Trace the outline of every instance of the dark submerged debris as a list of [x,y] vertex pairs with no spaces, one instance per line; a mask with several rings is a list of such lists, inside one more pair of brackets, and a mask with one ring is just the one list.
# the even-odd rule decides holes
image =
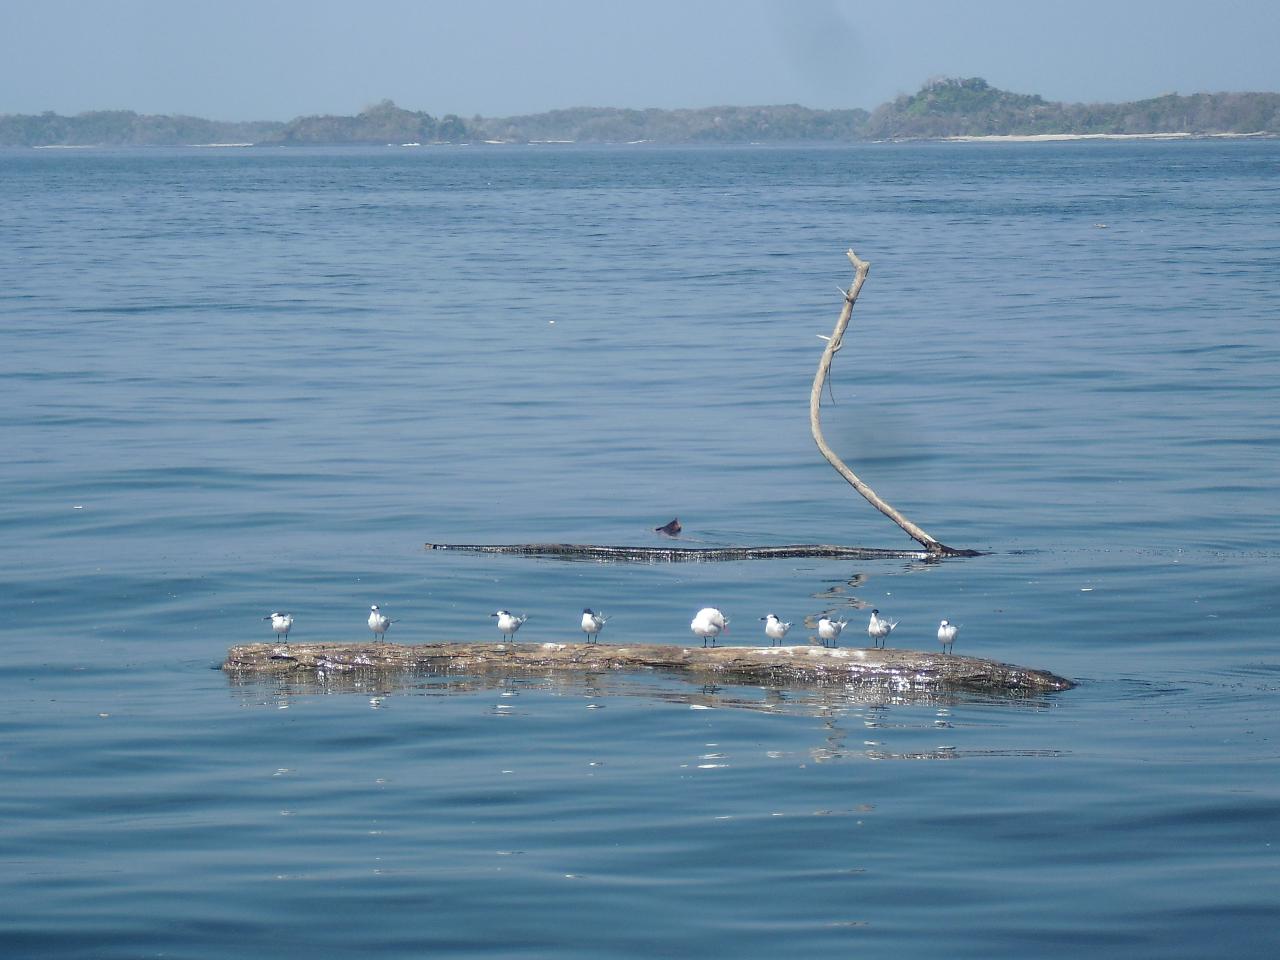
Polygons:
[[930,560],[938,558],[922,549],[904,550],[817,544],[796,544],[773,546],[705,548],[544,543],[510,544],[452,544],[427,542],[424,546],[428,550],[451,550],[468,552],[607,562],[651,563],[697,561],[733,561],[759,559],[825,558],[859,560],[891,559],[910,560]]

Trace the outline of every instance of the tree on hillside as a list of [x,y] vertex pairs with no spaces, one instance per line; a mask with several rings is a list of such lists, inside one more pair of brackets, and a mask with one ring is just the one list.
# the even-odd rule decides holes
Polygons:
[[436,129],[434,139],[450,142],[459,142],[467,139],[467,129],[465,123],[456,114],[447,114],[440,121]]

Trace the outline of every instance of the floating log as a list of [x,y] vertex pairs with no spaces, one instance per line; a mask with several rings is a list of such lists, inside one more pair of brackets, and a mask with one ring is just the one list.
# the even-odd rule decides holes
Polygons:
[[684,675],[704,681],[750,681],[776,684],[825,682],[886,684],[898,689],[958,689],[1036,693],[1070,689],[1075,684],[1054,674],[984,659],[900,649],[832,648],[810,645],[771,647],[700,647],[669,644],[626,645],[574,643],[447,643],[412,645],[364,642],[356,643],[256,643],[231,647],[222,669],[233,674],[285,675],[298,674],[409,671],[433,673],[501,672],[508,675],[552,671],[601,672],[628,670],[651,670]]
[[[815,544],[795,544],[775,546],[702,548],[661,546],[618,546],[587,544],[538,543],[516,544],[453,544],[428,542],[424,545],[426,550],[444,550],[606,562],[654,563],[675,562],[731,561],[765,559],[801,559],[814,558],[864,560],[886,559],[913,560],[936,560],[938,555],[924,550],[906,550]],[[948,554],[977,556],[976,550]]]

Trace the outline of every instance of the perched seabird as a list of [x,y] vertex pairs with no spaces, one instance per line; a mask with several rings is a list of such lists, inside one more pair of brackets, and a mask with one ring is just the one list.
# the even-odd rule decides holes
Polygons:
[[719,609],[710,607],[700,609],[690,624],[691,630],[698,636],[703,637],[704,649],[709,638],[715,646],[715,638],[722,632],[727,633],[729,621]]
[[818,636],[825,647],[829,640],[834,647],[842,631],[847,624],[846,620],[834,620],[825,615],[819,619],[817,627]]
[[792,624],[789,622],[783,622],[774,613],[770,613],[760,619],[765,622],[765,633],[771,640],[773,645],[779,644],[785,637]]
[[515,634],[528,617],[524,615],[518,617],[505,610],[499,610],[489,616],[497,618],[496,625],[505,638],[513,639]]
[[287,638],[294,621],[293,615],[289,613],[272,612],[269,616],[264,617],[261,619],[271,621],[271,626],[278,637],[284,639],[287,643]]
[[385,639],[385,635],[391,624],[399,621],[392,619],[381,613],[378,605],[375,604],[370,607],[370,612],[367,623],[370,630],[380,639]]
[[937,634],[938,640],[942,644],[944,653],[950,653],[953,648],[954,640],[960,625],[952,624],[944,618],[940,623]]
[[885,640],[897,626],[899,621],[890,621],[880,618],[878,609],[873,609],[870,618],[867,629],[868,636],[872,639],[874,647],[883,647]]
[[582,613],[581,626],[582,631],[587,635],[587,642],[591,644],[593,635],[598,642],[598,635],[609,619],[603,613],[595,612],[589,608],[584,608]]
[[655,531],[673,537],[677,535],[681,532],[682,528],[678,518],[674,518],[669,522],[661,526],[654,528]]

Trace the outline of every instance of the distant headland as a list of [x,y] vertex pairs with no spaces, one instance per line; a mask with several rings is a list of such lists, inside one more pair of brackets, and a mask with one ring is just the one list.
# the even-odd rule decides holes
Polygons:
[[40,147],[177,145],[280,146],[353,144],[510,143],[667,143],[846,142],[923,139],[967,139],[1028,140],[1131,137],[1280,136],[1280,93],[1171,94],[1135,102],[1107,104],[1067,104],[1001,90],[978,78],[946,78],[928,81],[916,94],[904,95],[869,112],[861,109],[816,110],[797,105],[679,109],[574,108],[506,118],[443,116],[403,109],[387,99],[353,116],[320,115],[299,117],[291,121],[221,122],[186,116],[142,115],[129,111],[95,111],[67,117],[50,112],[36,115],[0,115],[0,147]]

